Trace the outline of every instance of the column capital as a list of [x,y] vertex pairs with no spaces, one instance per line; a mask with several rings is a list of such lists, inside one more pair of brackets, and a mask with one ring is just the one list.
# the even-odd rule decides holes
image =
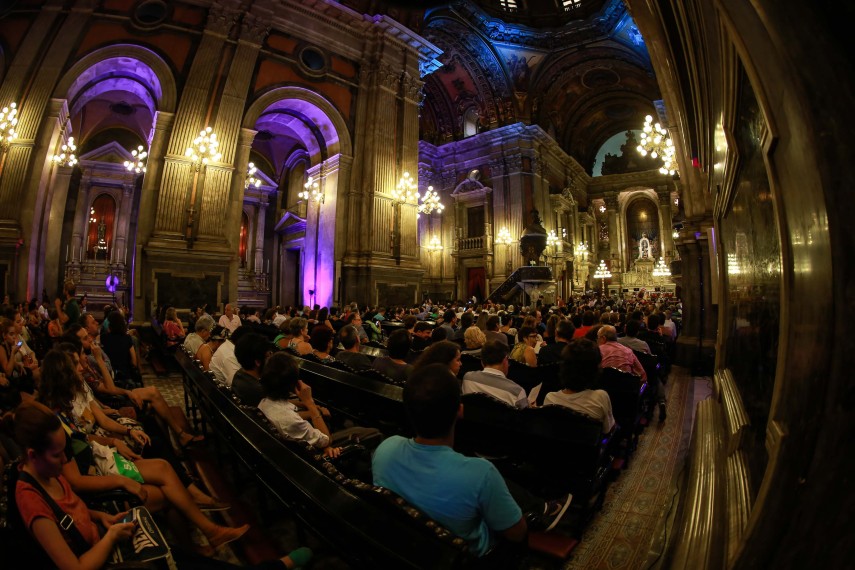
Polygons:
[[271,18],[269,14],[256,14],[251,12],[246,14],[241,23],[240,40],[258,46],[262,45],[271,28]]
[[228,37],[240,14],[239,6],[230,1],[216,0],[209,10],[205,32],[224,37]]
[[617,196],[613,194],[609,194],[602,197],[607,208],[610,213],[617,213],[617,209],[618,203]]

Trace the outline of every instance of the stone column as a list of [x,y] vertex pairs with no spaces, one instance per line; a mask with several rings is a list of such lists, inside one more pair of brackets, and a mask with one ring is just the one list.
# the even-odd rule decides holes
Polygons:
[[52,177],[50,190],[51,202],[48,214],[44,242],[45,246],[40,257],[40,262],[44,270],[43,286],[50,291],[61,285],[61,279],[60,270],[70,258],[70,251],[66,260],[65,248],[61,248],[62,227],[70,181],[73,169],[66,166],[61,166],[56,168]]
[[117,204],[117,221],[113,248],[116,250],[113,257],[115,261],[124,265],[127,264],[128,252],[128,245],[131,241],[131,237],[129,234],[129,229],[133,212],[133,205],[135,185],[134,178],[129,175],[127,180],[123,183],[121,199]]
[[[125,259],[131,276],[129,280],[132,284],[133,296],[141,300],[144,294],[142,284],[142,275],[147,271],[142,251],[147,246],[154,230],[159,199],[161,174],[163,168],[169,134],[175,118],[174,113],[156,112],[149,143],[149,152],[146,164],[146,171],[142,182],[137,224],[136,236],[128,236],[128,254]],[[148,308],[144,302],[132,302],[135,321],[146,321]],[[88,223],[88,199],[87,197],[84,215],[84,225]],[[75,228],[81,227],[75,221]],[[85,225],[81,229],[85,232]]]
[[[260,47],[269,30],[269,18],[249,12],[244,17],[241,28],[241,36],[227,76],[227,80],[220,98],[216,120],[213,129],[218,134],[219,150],[222,154],[221,162],[226,165],[235,163],[246,101]],[[246,164],[239,169],[236,164],[234,169],[212,167],[207,169],[204,185],[198,192],[200,197],[198,233],[201,239],[213,239],[218,241],[224,239],[226,227],[222,222],[222,215],[231,199],[230,193],[236,190],[240,195],[241,203],[246,171]],[[232,175],[236,183],[232,185]]]
[[660,255],[664,257],[666,262],[670,262],[674,258],[675,246],[672,231],[672,215],[670,191],[667,187],[657,187],[656,192],[658,199],[660,224],[661,246],[662,249]]
[[617,197],[614,195],[608,195],[604,197],[605,205],[607,209],[606,213],[607,217],[609,237],[609,253],[610,257],[609,268],[612,273],[621,273],[624,264],[620,256],[620,238],[618,228],[618,208]]
[[[235,276],[234,280],[229,278],[228,289],[228,299],[238,299],[237,278],[240,260],[238,253],[239,249],[241,216],[243,209],[244,181],[237,177],[232,177],[230,199],[225,211],[225,237],[227,250],[236,253],[230,257],[229,266],[230,275]],[[251,146],[257,131],[249,129],[241,129],[235,152],[235,171],[245,172],[248,165]]]
[[90,204],[91,176],[88,172],[84,171],[79,187],[75,213],[72,229],[72,235],[71,244],[72,254],[69,258],[82,259],[83,254],[74,255],[74,251],[80,251],[82,247],[85,255],[86,237],[89,220]]
[[[164,161],[156,214],[154,232],[160,236],[179,240],[183,239],[188,217],[188,209],[193,205],[188,202],[192,179],[194,174],[190,161],[185,156],[185,151],[206,125],[206,115],[211,94],[223,55],[224,45],[229,33],[237,18],[239,5],[219,1],[210,8],[207,24],[182,91]],[[197,194],[201,193],[204,188],[197,186]],[[218,138],[224,134],[217,132]]]

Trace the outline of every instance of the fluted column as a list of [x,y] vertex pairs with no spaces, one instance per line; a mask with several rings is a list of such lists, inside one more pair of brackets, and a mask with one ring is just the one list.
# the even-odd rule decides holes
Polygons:
[[605,205],[607,209],[607,218],[609,237],[609,245],[610,259],[609,268],[612,273],[619,273],[622,269],[623,264],[620,258],[620,239],[618,229],[618,205],[616,196],[612,195],[604,196]]
[[129,230],[133,211],[133,204],[135,184],[133,176],[129,175],[127,180],[123,183],[121,199],[117,206],[117,211],[118,217],[114,241],[114,252],[113,257],[116,262],[123,264],[127,264],[128,253],[127,251],[130,240]]
[[[185,156],[185,152],[202,129],[206,127],[206,116],[208,105],[222,59],[225,41],[238,15],[238,6],[219,2],[211,7],[201,43],[197,51],[181,95],[164,161],[154,229],[156,234],[174,238],[182,238],[188,220],[189,198],[194,173],[191,163]],[[199,180],[196,193],[201,193],[203,181]]]
[[45,227],[44,245],[40,261],[44,270],[44,287],[51,291],[60,284],[60,269],[66,260],[65,255],[65,248],[61,248],[62,226],[69,187],[73,168],[65,166],[57,167],[52,178],[50,190],[51,202],[48,217],[48,222]]
[[660,224],[660,230],[662,250],[660,254],[668,261],[673,260],[675,250],[672,232],[672,217],[671,198],[670,191],[665,187],[661,187],[656,190],[658,199]]
[[79,186],[75,214],[72,228],[71,249],[69,260],[73,259],[82,259],[83,252],[75,256],[75,252],[85,250],[85,241],[89,220],[91,177],[85,170]]
[[[270,18],[249,12],[244,17],[241,27],[241,36],[227,76],[227,80],[220,98],[216,120],[213,127],[218,137],[223,166],[234,164],[247,97],[260,47],[269,30]],[[240,170],[227,167],[220,168],[215,166],[207,169],[204,186],[201,190],[201,203],[199,207],[199,239],[223,238],[225,229],[222,219],[222,213],[231,200],[230,193],[236,189],[242,202],[246,166]],[[232,177],[241,184],[232,184]]]
[[[232,177],[230,198],[225,211],[225,239],[228,250],[234,252],[229,265],[231,275],[237,276],[240,261],[238,253],[239,249],[241,217],[243,205],[244,185],[245,180],[238,177]],[[245,173],[248,165],[251,146],[257,131],[250,129],[240,129],[235,155],[235,170]],[[228,288],[229,292],[228,299],[237,299],[237,278],[229,280]]]

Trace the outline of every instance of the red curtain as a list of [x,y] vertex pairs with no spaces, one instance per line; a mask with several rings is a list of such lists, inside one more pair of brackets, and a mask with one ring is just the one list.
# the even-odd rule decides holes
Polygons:
[[468,268],[467,277],[467,300],[473,296],[474,296],[480,301],[484,300],[486,296],[485,290],[486,284],[486,274],[484,268]]
[[108,259],[114,244],[114,225],[116,205],[114,200],[109,194],[102,194],[94,200],[90,209],[87,237],[87,257],[94,257],[96,248],[98,241],[98,227],[102,220],[106,226],[105,239],[108,246],[107,257]]
[[241,216],[240,240],[239,245],[239,254],[241,262],[241,268],[245,268],[247,265],[247,253],[248,235],[249,225],[248,218],[245,212]]

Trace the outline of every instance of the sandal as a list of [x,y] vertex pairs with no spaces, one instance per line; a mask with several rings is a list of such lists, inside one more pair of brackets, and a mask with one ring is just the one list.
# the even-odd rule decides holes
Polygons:
[[[203,444],[205,440],[204,436],[197,434],[193,434],[189,432],[183,430],[177,434],[177,440],[179,447],[183,450],[195,445],[199,444]],[[192,436],[186,442],[182,443],[182,437],[186,435]]]

